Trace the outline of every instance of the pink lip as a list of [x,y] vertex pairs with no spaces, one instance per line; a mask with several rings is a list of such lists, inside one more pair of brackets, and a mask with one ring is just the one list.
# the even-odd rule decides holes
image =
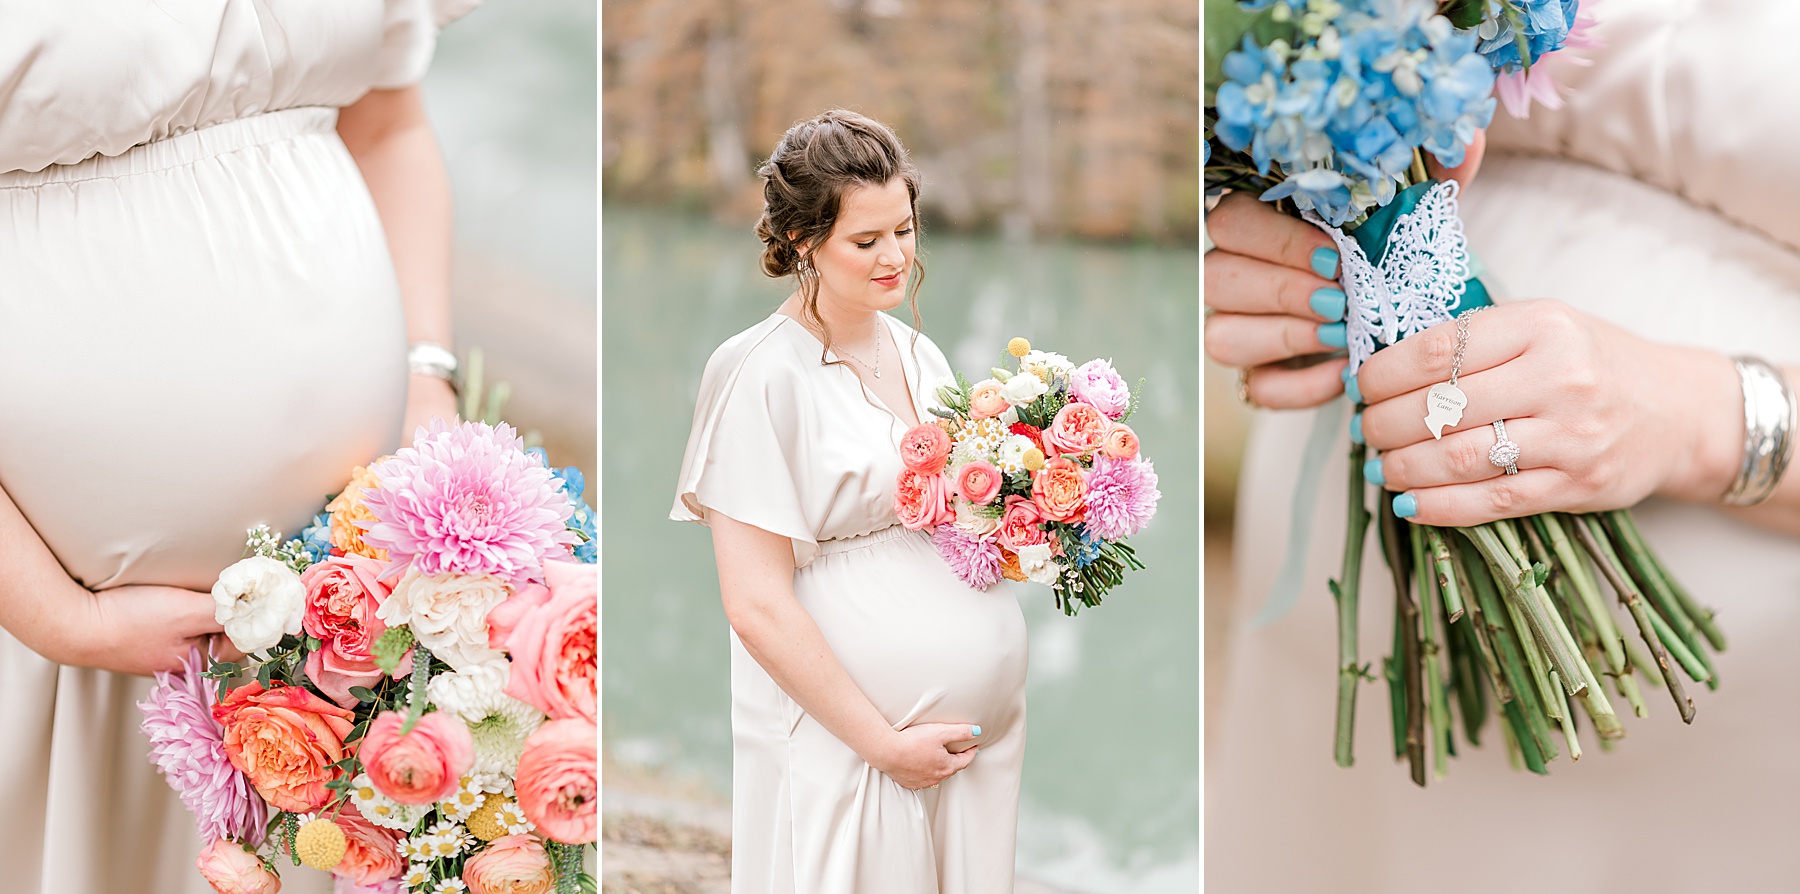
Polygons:
[[898,284],[901,278],[901,272],[897,272],[887,277],[878,278],[873,281],[885,287],[891,287]]

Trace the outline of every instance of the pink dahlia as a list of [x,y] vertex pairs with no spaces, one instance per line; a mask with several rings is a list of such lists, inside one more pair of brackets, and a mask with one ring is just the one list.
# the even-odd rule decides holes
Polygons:
[[1087,478],[1085,527],[1090,536],[1111,541],[1131,536],[1141,530],[1155,514],[1156,505],[1161,495],[1157,488],[1158,478],[1150,461],[1141,459],[1121,460],[1100,454]]
[[430,431],[422,431],[411,447],[401,449],[391,460],[371,466],[381,485],[363,496],[375,520],[366,524],[365,543],[388,551],[392,563],[383,577],[402,572],[409,564],[425,576],[490,574],[516,586],[538,578],[546,557],[566,557],[577,536],[566,527],[573,507],[559,489],[560,483],[540,459],[524,451],[522,441],[511,426],[464,422],[452,428],[434,419]]
[[1605,42],[1596,34],[1598,19],[1593,8],[1599,5],[1598,0],[1591,0],[1581,4],[1576,18],[1561,48],[1535,61],[1528,75],[1524,70],[1500,74],[1496,80],[1496,95],[1511,116],[1527,120],[1533,100],[1551,111],[1563,107],[1562,93],[1566,90],[1557,80],[1545,60],[1556,59],[1578,66],[1591,66],[1594,61],[1565,51],[1605,47]]
[[985,590],[1000,580],[1003,560],[999,546],[993,537],[973,536],[951,525],[945,524],[937,527],[930,535],[933,545],[955,574],[975,589]]
[[198,650],[191,652],[181,671],[158,673],[148,701],[137,703],[145,718],[141,727],[150,742],[153,762],[196,819],[199,832],[206,841],[229,838],[255,846],[262,844],[268,815],[267,804],[255,792],[246,777],[232,765],[225,754],[222,731],[212,714],[214,689],[202,675]]

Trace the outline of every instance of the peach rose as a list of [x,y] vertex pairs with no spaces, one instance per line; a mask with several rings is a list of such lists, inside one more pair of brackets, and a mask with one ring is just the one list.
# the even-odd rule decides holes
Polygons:
[[353,804],[345,803],[333,821],[345,835],[347,844],[344,859],[332,871],[332,875],[346,879],[355,885],[373,886],[398,877],[405,871],[407,865],[398,848],[398,843],[407,836],[403,832],[380,827],[363,817]]
[[907,431],[901,439],[899,449],[903,464],[906,469],[924,474],[936,474],[942,471],[953,446],[952,440],[943,428],[933,424],[921,424]]
[[216,839],[205,847],[197,857],[196,866],[205,881],[219,894],[277,894],[281,888],[280,878],[270,871],[258,857],[238,843],[227,839]]
[[597,840],[598,808],[597,727],[592,721],[565,719],[548,722],[527,738],[515,780],[518,803],[528,819],[550,839],[567,844],[587,844]]
[[280,810],[295,812],[313,811],[327,803],[333,795],[325,785],[341,774],[331,766],[347,754],[343,739],[353,730],[353,713],[326,701],[299,686],[281,686],[266,691],[260,683],[253,681],[230,691],[224,700],[213,706],[213,717],[222,727],[224,751],[230,763],[246,776],[266,802]]
[[1012,551],[1002,548],[1001,552],[1002,558],[1002,564],[1001,573],[1004,578],[1011,581],[1024,582],[1028,580],[1027,576],[1022,571],[1018,555]]
[[998,468],[990,463],[980,460],[964,464],[957,474],[957,490],[963,498],[978,505],[985,505],[991,502],[999,492],[1004,479]]
[[1086,485],[1084,473],[1075,461],[1060,456],[1047,461],[1044,468],[1033,473],[1033,500],[1047,519],[1066,523],[1078,523],[1084,519]]
[[596,721],[597,687],[598,565],[546,560],[544,567],[545,585],[530,585],[491,611],[487,619],[490,647],[511,652],[511,675],[505,693],[537,708],[554,719],[577,718]]
[[1003,384],[993,379],[988,379],[973,385],[970,394],[970,417],[977,419],[990,418],[998,416],[1005,412],[1010,406],[1003,394]]
[[[371,527],[377,519],[363,501],[363,491],[379,488],[378,478],[368,467],[358,466],[353,471],[350,481],[340,493],[327,504],[326,509],[331,515],[330,533],[332,545],[343,554],[359,555],[384,562],[388,560],[388,551],[369,546],[361,538],[367,526],[357,524],[364,521]],[[392,458],[383,456],[378,462]]]
[[546,850],[537,839],[529,835],[510,835],[498,839],[464,864],[461,877],[472,894],[549,894],[554,887],[555,873]]
[[1007,496],[998,537],[999,542],[1011,551],[1025,545],[1042,544],[1049,535],[1040,524],[1044,515],[1032,500],[1015,495]]
[[401,711],[388,711],[376,716],[358,747],[358,755],[375,790],[399,804],[421,806],[449,798],[458,788],[461,777],[469,771],[474,761],[472,734],[464,723],[448,714],[436,711],[423,715],[408,734],[400,734],[405,718]]
[[[376,666],[371,652],[374,641],[386,631],[387,625],[377,617],[377,610],[389,594],[391,587],[379,579],[383,563],[355,554],[331,558],[310,567],[299,577],[307,592],[302,624],[306,633],[321,640],[321,647],[308,655],[304,673],[323,693],[341,706],[353,709],[358,700],[348,692],[351,686],[373,687],[386,675]],[[405,677],[410,671],[410,654],[403,659],[395,677]]]
[[1043,434],[1048,454],[1089,455],[1102,446],[1107,430],[1111,423],[1100,409],[1085,403],[1069,403],[1058,412],[1051,425]]
[[925,474],[907,468],[899,475],[894,500],[894,509],[901,523],[908,529],[918,530],[953,521],[956,515],[950,501],[951,493],[949,482],[941,474]]
[[1123,423],[1115,423],[1108,429],[1102,445],[1102,450],[1110,457],[1117,459],[1133,459],[1139,455],[1140,449],[1138,438],[1130,427]]

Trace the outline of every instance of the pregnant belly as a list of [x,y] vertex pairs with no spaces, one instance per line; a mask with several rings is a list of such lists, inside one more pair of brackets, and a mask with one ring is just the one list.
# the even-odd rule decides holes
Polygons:
[[0,483],[71,574],[92,588],[144,582],[208,589],[219,570],[241,556],[245,528],[264,523],[292,536],[344,482],[351,468],[391,450],[398,440],[405,385],[405,338],[398,291],[381,228],[362,180],[334,131],[332,110],[300,109],[234,122],[41,174],[0,174],[0,270],[8,270],[0,312]]
[[893,528],[842,544],[826,544],[818,559],[796,574],[796,594],[856,683],[897,729],[921,722],[971,723],[983,727],[983,744],[1014,732],[1023,722],[1027,648],[1024,618],[1008,587],[976,591],[955,577],[922,534]]

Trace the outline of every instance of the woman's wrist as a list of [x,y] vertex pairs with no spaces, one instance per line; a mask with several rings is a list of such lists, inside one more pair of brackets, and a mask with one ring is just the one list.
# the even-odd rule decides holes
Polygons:
[[1668,479],[1657,491],[1661,495],[1689,502],[1711,504],[1720,502],[1735,479],[1742,462],[1743,432],[1742,389],[1732,360],[1721,353],[1697,349],[1672,347],[1664,365],[1666,390],[1662,396],[1676,398],[1663,404],[1673,412],[1667,418],[1670,439],[1676,449]]

